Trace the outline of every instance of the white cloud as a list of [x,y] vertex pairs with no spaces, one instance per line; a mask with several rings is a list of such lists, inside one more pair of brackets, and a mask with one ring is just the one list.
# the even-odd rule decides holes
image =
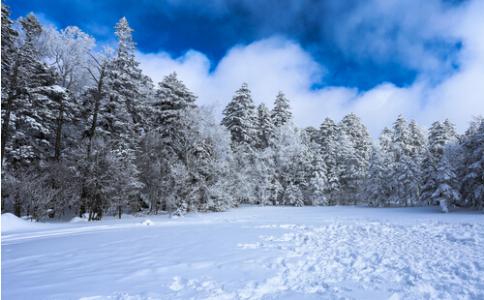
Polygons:
[[[189,50],[183,57],[173,58],[166,53],[147,54],[139,53],[138,57],[145,72],[157,82],[169,73],[176,71],[189,88],[199,96],[199,105],[215,105],[215,112],[220,113],[231,98],[235,90],[244,82],[248,83],[256,103],[263,102],[271,106],[278,90],[284,91],[291,100],[296,123],[300,126],[318,126],[324,118],[328,116],[337,120],[349,112],[356,112],[369,128],[371,133],[376,136],[384,126],[390,126],[399,113],[415,120],[426,127],[434,120],[448,118],[457,125],[460,131],[464,131],[473,115],[484,114],[484,20],[481,15],[484,10],[484,1],[473,1],[452,12],[439,10],[432,15],[433,25],[425,29],[427,35],[433,27],[432,35],[446,27],[442,36],[462,39],[462,48],[458,58],[460,66],[459,70],[435,86],[425,72],[409,87],[397,87],[390,83],[384,83],[366,92],[344,87],[327,87],[320,89],[311,88],[325,73],[324,67],[319,64],[295,42],[276,37],[261,40],[248,45],[239,45],[231,49],[212,71],[210,61],[203,53]],[[419,48],[409,49],[417,54],[408,54],[408,59],[417,59],[412,63],[426,65],[425,69],[438,69],[437,62],[426,54],[418,54]],[[451,20],[452,27],[442,25],[445,19]],[[382,36],[380,43],[385,43]]]

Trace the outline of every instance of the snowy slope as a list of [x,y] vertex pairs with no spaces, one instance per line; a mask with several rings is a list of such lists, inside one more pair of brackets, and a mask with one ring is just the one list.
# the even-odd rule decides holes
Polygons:
[[30,229],[2,230],[2,299],[50,299],[342,299],[484,299],[484,214],[476,212],[458,212],[442,215],[432,208],[413,208],[377,209],[358,207],[246,207],[222,213],[190,215],[183,218],[169,219],[165,216],[153,216],[143,218],[111,219],[93,223],[37,224]]

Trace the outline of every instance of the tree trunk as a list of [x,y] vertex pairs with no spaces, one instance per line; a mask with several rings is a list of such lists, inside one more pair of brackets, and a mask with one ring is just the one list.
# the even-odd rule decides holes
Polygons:
[[54,156],[56,161],[60,161],[61,149],[62,129],[63,124],[64,120],[64,100],[62,96],[58,95],[56,97],[58,98],[59,104],[59,112],[57,120],[56,136],[55,143],[55,156]]
[[14,214],[18,217],[22,216],[21,215],[21,202],[17,200],[14,203]]
[[[100,105],[100,101],[102,97],[103,82],[104,76],[104,68],[102,68],[99,79],[97,82],[97,89],[94,98],[95,103],[94,104],[93,118],[89,132],[89,142],[88,142],[86,159],[89,161],[91,156],[92,147],[92,143],[94,138],[97,124],[98,113]],[[81,185],[81,196],[80,203],[81,201],[80,210],[80,216],[86,212],[86,208],[87,196],[84,179]]]
[[97,90],[95,94],[95,99],[94,97],[95,102],[94,106],[93,117],[91,125],[89,132],[89,140],[87,152],[87,157],[89,160],[92,149],[92,142],[95,136],[95,130],[96,132],[98,114],[100,105],[100,101],[102,97],[103,80],[102,76],[98,82],[97,89]]

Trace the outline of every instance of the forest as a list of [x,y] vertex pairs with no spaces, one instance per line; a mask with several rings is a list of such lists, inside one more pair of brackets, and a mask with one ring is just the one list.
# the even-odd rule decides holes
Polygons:
[[127,18],[121,18],[113,29],[117,42],[115,49],[100,47],[93,38],[74,25],[61,29],[42,25],[34,13],[12,21],[8,8],[2,4],[1,87],[1,105],[2,213],[9,212],[35,220],[62,219],[84,216],[90,220],[98,220],[107,215],[168,213],[178,215],[196,211],[222,211],[242,204],[304,206],[309,205],[363,205],[382,207],[438,205],[443,212],[451,211],[455,206],[484,209],[484,119],[477,115],[464,133],[458,133],[450,120],[438,120],[424,131],[416,122],[400,116],[374,140],[357,114],[349,114],[337,121],[328,118],[322,110],[320,127],[298,128],[293,122],[289,98],[282,92],[275,95],[273,108],[253,102],[249,85],[242,82],[224,110],[221,121],[212,108],[197,105],[197,98],[174,72],[156,84],[143,73],[136,58],[136,45]]

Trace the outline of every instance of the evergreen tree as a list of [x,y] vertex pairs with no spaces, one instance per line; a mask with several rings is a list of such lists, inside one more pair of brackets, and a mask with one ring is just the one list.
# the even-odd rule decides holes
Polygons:
[[[182,212],[187,209],[191,209],[194,207],[189,207],[188,198],[194,190],[198,188],[196,172],[192,172],[194,166],[193,159],[197,148],[194,140],[198,133],[195,128],[194,124],[193,113],[196,98],[180,80],[178,80],[176,73],[172,73],[164,78],[160,83],[151,104],[152,129],[160,138],[156,140],[161,144],[155,146],[157,158],[159,163],[161,180],[166,196],[161,209],[171,208],[172,209],[178,208]],[[142,159],[147,159],[146,164],[149,164],[153,156],[146,152],[146,156]],[[189,180],[193,180],[193,185],[188,185]],[[151,180],[144,183],[150,184]],[[168,208],[169,204],[174,206]],[[150,186],[147,188],[156,188]]]
[[354,203],[358,192],[358,182],[362,177],[361,172],[360,174],[358,157],[355,152],[355,149],[350,139],[343,130],[340,130],[336,144],[336,167],[339,185],[338,200],[338,204],[347,204]]
[[443,155],[437,167],[437,170],[435,178],[435,185],[436,189],[433,192],[431,196],[431,202],[439,204],[443,212],[448,212],[450,206],[452,206],[460,200],[460,194],[457,187],[457,178],[455,173],[446,155]]
[[256,120],[255,109],[250,92],[246,83],[243,83],[240,89],[237,90],[232,100],[224,110],[223,114],[224,116],[221,124],[227,128],[231,134],[232,145],[234,148],[240,145],[246,145],[251,146],[255,144],[256,140],[255,126]]
[[15,63],[15,59],[17,50],[15,43],[18,37],[18,33],[13,27],[13,22],[10,18],[10,12],[8,7],[2,3],[1,6],[1,35],[2,39],[1,48],[1,57],[2,91],[2,103],[3,101],[3,95],[8,93],[6,90],[4,93],[4,89],[9,86],[9,81],[12,68]]
[[438,121],[432,124],[429,130],[428,139],[428,149],[422,163],[422,190],[420,199],[428,203],[432,202],[431,196],[436,189],[437,166],[444,154],[445,146],[449,140],[449,138],[452,134],[453,129],[449,126],[450,122],[445,125]]
[[340,123],[339,127],[349,139],[354,149],[355,161],[355,176],[354,181],[355,194],[353,198],[355,205],[359,198],[359,193],[362,192],[360,187],[361,187],[367,175],[371,150],[371,143],[370,136],[366,127],[354,113],[350,113],[344,117]]
[[384,159],[380,149],[376,147],[373,147],[372,154],[370,161],[369,171],[367,180],[364,189],[364,193],[366,201],[369,206],[383,206],[387,205],[388,198],[390,197],[387,181],[388,173],[388,168],[385,164],[385,159]]
[[285,190],[284,195],[284,204],[299,207],[305,206],[304,205],[303,195],[300,189],[296,184],[292,183],[290,183]]
[[292,117],[292,114],[290,110],[289,101],[281,91],[280,91],[276,97],[271,115],[274,126],[278,127],[283,125],[290,121]]
[[318,151],[313,151],[313,158],[311,164],[311,170],[309,179],[308,190],[309,194],[307,198],[308,198],[308,204],[313,205],[328,205],[328,200],[326,196],[327,187],[326,168],[324,164],[322,157]]
[[316,141],[320,146],[321,150],[320,152],[323,160],[326,167],[326,175],[327,181],[326,194],[330,203],[334,202],[334,197],[339,190],[340,185],[339,180],[337,168],[337,145],[338,129],[336,124],[330,118],[326,118],[320,126],[319,135]]
[[407,206],[416,203],[418,195],[419,174],[418,169],[418,162],[415,161],[412,156],[412,150],[413,150],[410,130],[407,123],[403,117],[399,116],[395,122],[392,130],[393,134],[392,140],[391,151],[394,161],[392,176],[393,180],[392,186],[393,192],[393,198],[396,205],[403,205]]
[[152,84],[150,79],[143,75],[139,67],[139,63],[135,60],[135,44],[132,38],[132,30],[125,17],[122,17],[115,26],[115,34],[118,40],[118,45],[114,59],[108,64],[106,72],[107,72],[106,81],[110,88],[109,103],[106,107],[105,114],[110,116],[107,120],[108,131],[113,133],[112,137],[116,140],[122,140],[123,143],[133,143],[138,134],[143,132],[142,115],[144,109],[147,104],[146,99]]
[[463,138],[462,148],[463,152],[463,164],[460,178],[462,182],[461,193],[464,199],[464,204],[476,208],[484,208],[484,119],[481,117],[472,122],[470,127],[466,132]]
[[270,146],[272,142],[272,138],[274,127],[268,108],[262,103],[258,106],[257,111],[257,128],[256,126],[258,140],[256,145],[258,149],[264,149]]

